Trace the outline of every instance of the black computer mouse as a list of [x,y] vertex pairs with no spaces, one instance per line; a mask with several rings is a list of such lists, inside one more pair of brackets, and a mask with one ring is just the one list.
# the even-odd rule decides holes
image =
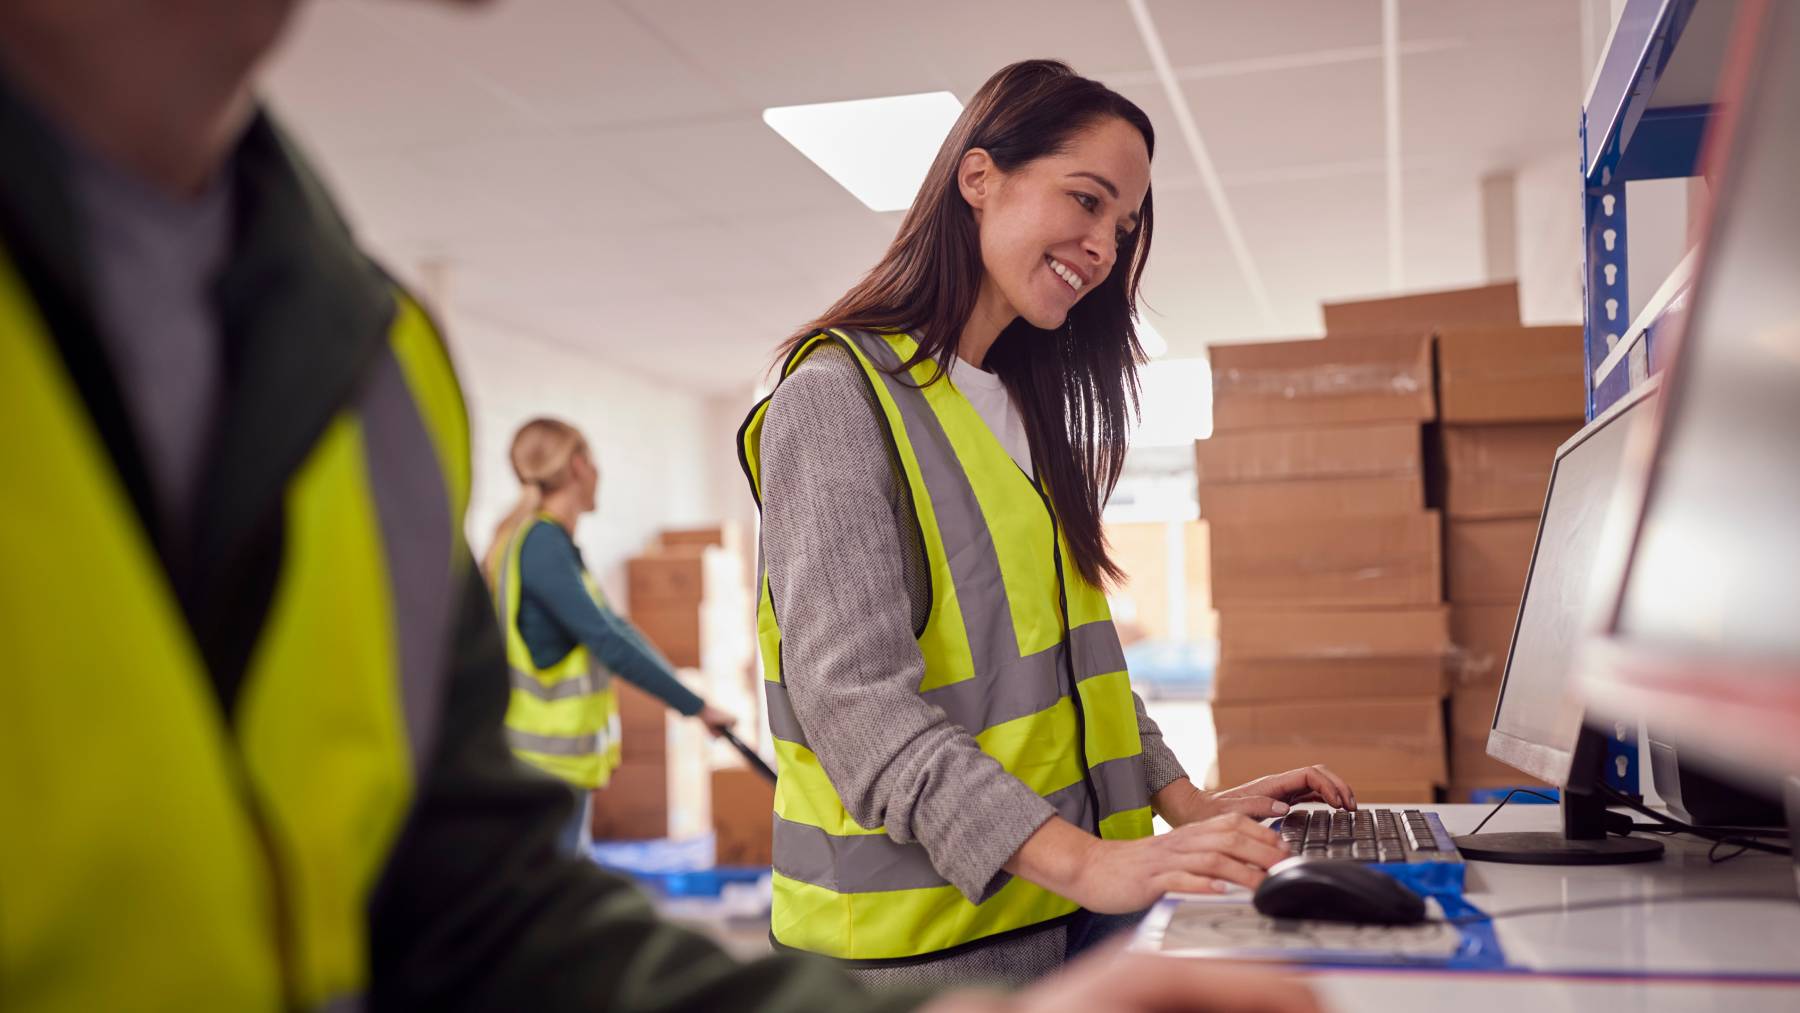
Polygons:
[[1254,909],[1269,917],[1387,925],[1415,925],[1425,920],[1426,908],[1422,897],[1387,874],[1352,861],[1294,857],[1276,864],[1254,893]]

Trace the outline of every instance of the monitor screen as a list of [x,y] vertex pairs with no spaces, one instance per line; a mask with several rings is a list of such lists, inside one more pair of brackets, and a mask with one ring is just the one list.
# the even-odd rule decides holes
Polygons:
[[1800,192],[1795,183],[1795,159],[1800,157],[1800,129],[1795,126],[1795,103],[1800,100],[1800,16],[1786,5],[1774,5],[1755,95],[1742,103],[1736,142],[1702,252],[1703,264],[1668,395],[1667,415],[1627,581],[1620,599],[1615,632],[1645,646],[1677,652],[1780,658],[1800,656],[1800,612],[1795,603],[1800,560],[1800,340]]
[[1654,383],[1632,393],[1582,430],[1558,451],[1489,738],[1489,755],[1553,784],[1565,783],[1584,712],[1571,673],[1579,641],[1587,633],[1597,604],[1594,574],[1604,528],[1615,505],[1615,494],[1633,427],[1650,420],[1654,413]]

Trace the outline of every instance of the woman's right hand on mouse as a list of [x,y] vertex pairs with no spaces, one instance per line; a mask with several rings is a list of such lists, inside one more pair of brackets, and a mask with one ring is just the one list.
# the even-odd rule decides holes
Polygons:
[[1042,825],[1004,867],[1007,871],[1041,885],[1097,913],[1129,913],[1145,909],[1167,892],[1217,893],[1231,883],[1255,889],[1270,866],[1290,856],[1277,833],[1242,814],[1228,813],[1182,825],[1165,834],[1133,840],[1102,840],[1057,817]]
[[1124,913],[1143,910],[1168,892],[1205,893],[1223,892],[1227,883],[1254,889],[1265,877],[1267,868],[1291,855],[1276,832],[1241,814],[1229,813],[1177,827],[1162,835],[1124,841],[1094,839],[1068,896],[1093,912]]

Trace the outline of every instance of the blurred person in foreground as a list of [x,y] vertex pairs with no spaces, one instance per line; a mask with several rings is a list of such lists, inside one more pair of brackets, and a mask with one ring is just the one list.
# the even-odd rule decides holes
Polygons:
[[679,1010],[1080,1010],[1312,1010],[1309,993],[1279,978],[1157,960],[1085,965],[1051,988],[1020,995],[866,996],[829,964],[785,956],[742,965],[699,936],[661,922],[637,890],[554,846],[571,805],[565,788],[512,759],[502,735],[505,658],[486,590],[459,534],[469,479],[465,410],[437,331],[418,305],[362,255],[303,163],[253,98],[254,71],[291,13],[279,0],[0,0],[0,383],[8,421],[0,430],[0,602],[8,616],[9,672],[0,682],[0,985],[7,1010],[391,1008]]
[[[1058,62],[1032,59],[1000,69],[973,96],[948,134],[885,255],[846,295],[783,343],[782,379],[742,427],[740,458],[762,511],[759,635],[779,776],[771,933],[778,946],[832,956],[873,985],[1035,979],[1136,920],[1164,892],[1253,887],[1289,852],[1261,821],[1311,799],[1354,808],[1352,788],[1323,766],[1298,768],[1211,793],[1194,785],[1132,688],[1103,588],[1125,576],[1105,540],[1101,513],[1123,466],[1144,355],[1135,335],[1137,291],[1151,246],[1153,125],[1135,103]],[[1173,828],[1153,837],[1153,814]]]
[[700,720],[714,736],[723,735],[736,721],[682,684],[671,666],[629,621],[614,613],[572,539],[580,517],[597,511],[599,470],[590,444],[574,426],[556,419],[536,417],[514,433],[509,452],[511,468],[521,487],[518,501],[496,527],[483,566],[498,603],[512,690],[505,721],[508,743],[520,759],[570,784],[577,798],[575,819],[563,830],[562,845],[575,852],[586,846],[595,790],[604,788],[621,761],[623,734],[614,675],[621,676],[680,714]]

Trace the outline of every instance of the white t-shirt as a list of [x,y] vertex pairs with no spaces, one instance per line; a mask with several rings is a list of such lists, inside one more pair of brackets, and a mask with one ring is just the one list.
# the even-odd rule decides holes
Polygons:
[[1008,453],[1027,475],[1034,475],[1027,434],[1020,414],[1013,403],[1002,380],[995,374],[978,369],[964,361],[959,360],[954,363],[950,376],[952,381],[971,403],[975,410]]

